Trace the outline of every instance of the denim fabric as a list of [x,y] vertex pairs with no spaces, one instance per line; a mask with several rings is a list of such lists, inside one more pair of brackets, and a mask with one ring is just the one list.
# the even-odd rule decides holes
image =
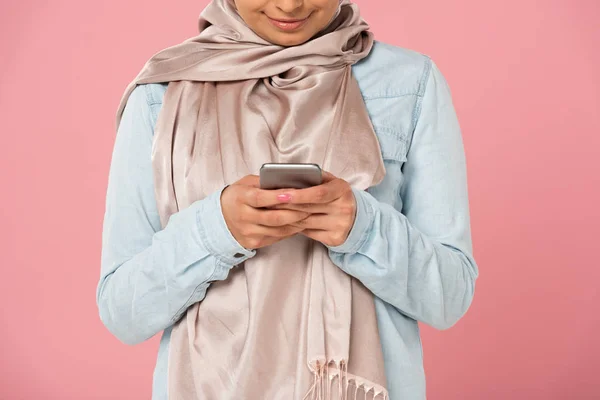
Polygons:
[[[376,297],[377,320],[382,342],[390,400],[422,399],[426,397],[422,350],[418,321],[442,330],[451,327],[465,314],[472,301],[478,270],[472,251],[465,157],[460,129],[445,78],[429,57],[409,50],[377,42],[369,56],[352,67],[380,143],[387,174],[380,184],[365,191],[353,189],[357,204],[356,220],[345,244],[328,248],[330,257],[339,268],[360,280]],[[167,365],[171,327],[191,304],[202,300],[213,281],[226,279],[230,269],[257,253],[242,247],[230,233],[223,218],[219,198],[222,189],[171,216],[166,228],[161,229],[154,196],[151,150],[154,128],[167,84],[137,85],[127,103],[114,145],[108,183],[102,240],[101,274],[97,290],[97,302],[101,319],[110,332],[127,345],[140,343],[162,331],[153,384],[153,400],[167,400]]]

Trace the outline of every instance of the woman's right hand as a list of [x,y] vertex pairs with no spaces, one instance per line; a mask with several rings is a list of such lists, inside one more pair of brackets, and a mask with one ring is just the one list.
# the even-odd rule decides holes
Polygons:
[[248,249],[255,249],[267,246],[294,235],[304,229],[290,225],[300,221],[309,216],[307,212],[291,210],[281,210],[263,209],[267,207],[288,202],[290,198],[286,198],[286,189],[271,190],[259,189],[259,175],[247,175],[224,189],[221,194],[221,205],[223,216],[230,231],[239,244]]

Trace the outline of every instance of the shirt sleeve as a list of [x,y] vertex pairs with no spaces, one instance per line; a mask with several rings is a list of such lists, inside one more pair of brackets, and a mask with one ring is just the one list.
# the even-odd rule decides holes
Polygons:
[[357,278],[378,297],[394,306],[405,315],[439,329],[450,328],[465,314],[472,301],[478,268],[472,254],[472,247],[467,182],[466,163],[461,132],[447,83],[436,65],[430,61],[429,74],[424,92],[417,102],[420,112],[403,169],[404,179],[400,192],[403,202],[402,212],[387,204],[380,202],[367,191],[353,189],[357,205],[356,220],[346,241],[339,246],[328,247],[331,260],[347,273]]
[[163,230],[161,226],[155,198],[151,160],[152,142],[157,115],[156,104],[150,104],[152,85],[137,85],[129,97],[116,135],[110,167],[102,235],[101,274],[96,293],[100,318],[109,331],[124,343],[133,344],[144,341],[177,321],[190,305],[203,299],[211,281],[225,280],[230,269],[256,254],[254,250],[248,250],[238,243],[228,229],[222,214],[220,196],[223,188],[172,215]]

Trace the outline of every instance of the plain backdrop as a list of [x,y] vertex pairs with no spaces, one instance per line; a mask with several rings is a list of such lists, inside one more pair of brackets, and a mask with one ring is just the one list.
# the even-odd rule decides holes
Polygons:
[[[600,347],[599,260],[600,200],[598,154],[600,150],[600,3],[596,0],[413,1],[357,0],[377,39],[430,55],[448,79],[463,131],[468,168],[474,250],[480,269],[473,306],[455,327],[441,332],[422,325],[428,399],[600,399]],[[101,232],[108,170],[114,138],[114,117],[120,96],[148,58],[156,52],[197,34],[197,17],[207,1],[108,0],[104,1],[61,0],[49,1],[0,1],[0,200],[0,322],[0,399],[149,399],[159,337],[134,347],[119,343],[100,322],[94,297],[100,270]]]

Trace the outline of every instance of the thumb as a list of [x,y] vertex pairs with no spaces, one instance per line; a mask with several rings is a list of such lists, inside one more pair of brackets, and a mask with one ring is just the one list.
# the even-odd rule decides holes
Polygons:
[[324,170],[322,170],[322,182],[325,183],[333,180],[336,179],[336,176],[329,172]]
[[252,175],[247,175],[240,179],[233,184],[237,185],[241,185],[255,187],[257,188],[260,187],[260,180],[258,175],[254,175],[250,174]]

